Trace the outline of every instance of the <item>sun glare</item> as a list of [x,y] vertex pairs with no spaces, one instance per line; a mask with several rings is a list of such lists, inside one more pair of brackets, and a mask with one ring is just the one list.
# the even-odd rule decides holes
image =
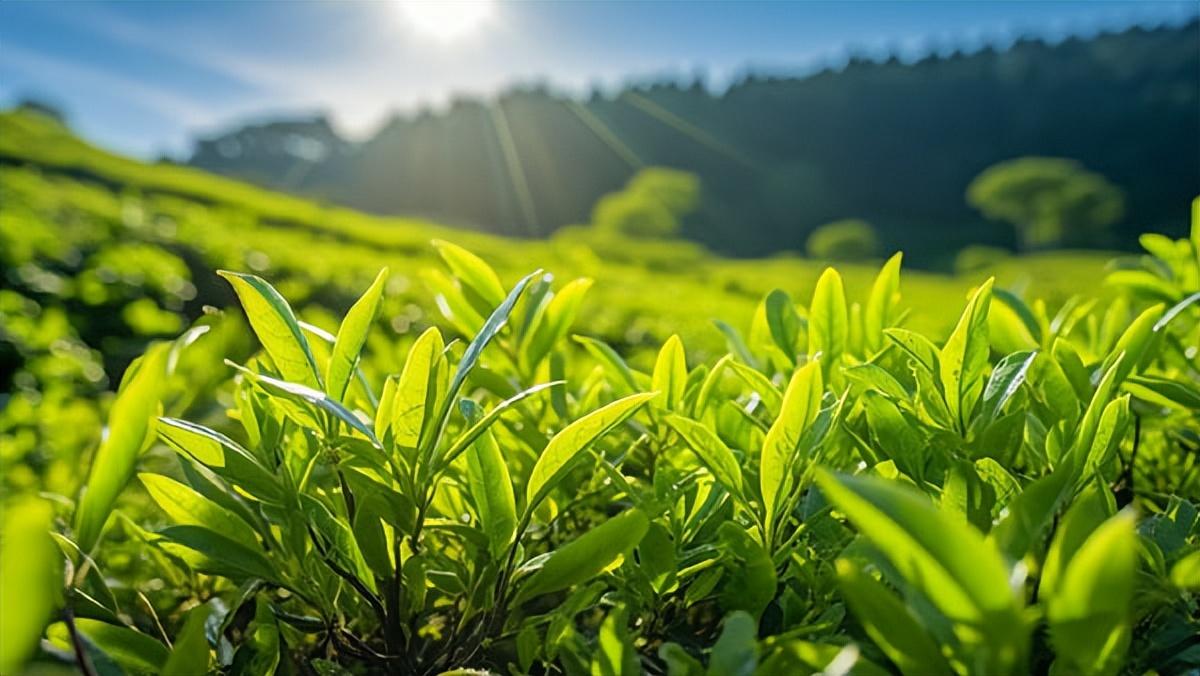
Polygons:
[[410,28],[416,33],[443,42],[452,42],[468,36],[478,31],[494,13],[494,0],[397,0],[402,20]]

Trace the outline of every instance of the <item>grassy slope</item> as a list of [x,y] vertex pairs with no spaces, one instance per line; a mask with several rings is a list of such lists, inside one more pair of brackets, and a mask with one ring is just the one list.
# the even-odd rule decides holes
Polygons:
[[[718,315],[746,328],[757,301],[771,288],[784,288],[804,304],[825,263],[791,257],[756,260],[722,260],[685,243],[620,243],[598,253],[577,240],[519,241],[453,229],[418,219],[382,218],[269,191],[185,167],[146,164],[107,153],[87,144],[48,118],[21,112],[0,113],[0,158],[3,162],[3,186],[9,223],[17,216],[52,230],[71,220],[62,214],[81,212],[110,223],[117,238],[123,228],[164,243],[193,249],[210,267],[250,268],[270,262],[261,272],[298,300],[325,299],[325,305],[345,303],[352,291],[363,288],[377,269],[387,264],[397,276],[393,292],[426,308],[430,292],[420,280],[423,269],[437,266],[430,239],[446,238],[473,250],[494,266],[507,283],[538,266],[565,278],[587,275],[597,280],[582,311],[580,329],[631,347],[678,331],[691,348],[717,350],[723,342],[707,320]],[[952,321],[970,287],[994,273],[1002,286],[1029,291],[1056,303],[1075,292],[1094,292],[1107,254],[1062,252],[1010,259],[990,271],[964,278],[910,271],[904,274],[902,291],[915,312],[911,323],[926,330],[941,331]],[[875,265],[839,264],[851,300],[864,298],[875,272]],[[195,280],[201,288],[210,280]]]

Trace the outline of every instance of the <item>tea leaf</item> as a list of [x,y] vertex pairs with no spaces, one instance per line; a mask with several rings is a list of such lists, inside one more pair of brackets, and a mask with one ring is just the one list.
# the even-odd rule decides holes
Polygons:
[[[470,446],[467,458],[468,484],[476,505],[483,530],[487,534],[492,554],[497,557],[508,547],[514,535],[517,525],[515,498],[507,464],[490,432],[484,430]],[[475,424],[481,416],[474,404],[463,399],[464,418]]]
[[812,425],[820,409],[823,387],[820,363],[813,361],[795,371],[786,390],[779,415],[768,432],[762,446],[760,464],[760,483],[764,509],[764,523],[771,524],[776,514],[778,495],[786,492],[790,480],[789,469],[804,432]]
[[188,676],[209,671],[210,653],[205,631],[205,626],[212,608],[207,605],[199,605],[188,612],[182,628],[176,637],[170,653],[159,673],[163,676]]
[[340,326],[329,362],[325,382],[326,391],[334,400],[344,401],[346,389],[354,372],[368,333],[379,311],[389,270],[385,268],[380,271],[372,284],[359,300],[350,308]]
[[839,586],[849,605],[867,633],[906,676],[950,674],[950,669],[941,653],[937,643],[892,592],[844,558],[836,561]]
[[670,411],[680,411],[687,381],[687,370],[682,342],[677,335],[672,335],[664,344],[658,354],[651,380],[651,389],[662,393],[662,397],[655,405]]
[[809,311],[808,354],[811,360],[819,355],[825,377],[829,378],[833,366],[839,363],[846,346],[848,334],[848,313],[842,279],[839,273],[832,268],[827,268],[817,281]]
[[446,362],[443,356],[444,345],[440,332],[435,328],[429,328],[418,338],[410,349],[403,369],[395,387],[391,411],[387,414],[391,417],[390,427],[394,444],[401,449],[417,449],[431,437],[436,422],[435,417],[441,400],[445,393]]
[[534,322],[535,328],[523,336],[521,351],[527,369],[533,370],[567,333],[587,292],[593,284],[593,280],[584,278],[573,280],[557,292],[549,302],[543,306]]
[[641,510],[632,508],[591,529],[571,542],[554,551],[541,567],[521,587],[514,600],[517,604],[540,595],[561,590],[586,581],[610,567],[613,563],[631,550],[644,536],[649,526],[648,520]]
[[863,317],[864,323],[864,342],[869,354],[877,352],[884,346],[884,330],[890,327],[895,316],[900,297],[899,284],[903,253],[897,252],[883,266],[875,279],[868,299]]
[[321,389],[321,380],[316,362],[310,347],[289,304],[269,283],[257,276],[221,270],[217,273],[227,280],[233,288],[241,303],[252,328],[283,379],[317,389]]
[[910,585],[919,590],[945,614],[955,621],[971,623],[997,622],[1004,617],[1010,622],[1018,622],[1016,615],[1017,602],[1009,588],[1007,571],[997,555],[974,529],[939,512],[927,498],[899,485],[877,478],[836,475],[820,470],[817,481],[826,496],[888,559]]
[[583,451],[634,414],[643,405],[659,393],[639,393],[620,399],[592,412],[570,424],[551,439],[537,460],[531,472],[526,488],[526,513],[532,512],[541,501],[572,467]]
[[974,403],[975,393],[986,366],[989,345],[988,341],[987,320],[993,280],[989,278],[973,295],[950,336],[939,354],[940,382],[951,416],[964,432],[971,407]]
[[0,638],[0,673],[11,674],[21,673],[24,664],[32,654],[58,600],[62,583],[62,558],[50,535],[53,513],[50,504],[35,498],[25,498],[7,504],[4,511],[0,553],[0,599]]
[[1137,565],[1137,547],[1133,513],[1125,511],[1106,521],[1089,536],[1072,558],[1053,594],[1045,603],[1051,639],[1065,667],[1085,673],[1112,674],[1118,671],[1129,642],[1132,622],[1130,611]]
[[504,289],[497,275],[488,264],[474,254],[459,246],[443,240],[434,240],[433,245],[439,255],[451,270],[454,275],[491,307],[499,305],[505,297]]
[[204,497],[187,486],[162,475],[144,473],[137,476],[155,502],[178,524],[202,526],[251,550],[261,551],[261,547],[251,527],[238,516]]
[[[86,618],[75,618],[76,629],[89,641],[122,667],[140,673],[160,673],[169,657],[169,651],[161,642],[147,635],[130,628]],[[48,629],[47,634],[51,641],[64,650],[71,651],[71,642],[67,628],[64,623],[56,623]]]
[[131,365],[109,414],[107,433],[95,455],[75,516],[76,543],[85,554],[93,549],[109,516],[114,501],[133,475],[138,456],[153,437],[153,425],[167,373],[166,366],[170,348],[169,344],[162,343],[152,346],[144,356]]
[[666,418],[667,424],[679,434],[713,476],[730,494],[743,500],[741,468],[731,450],[705,425],[681,416],[671,415]]

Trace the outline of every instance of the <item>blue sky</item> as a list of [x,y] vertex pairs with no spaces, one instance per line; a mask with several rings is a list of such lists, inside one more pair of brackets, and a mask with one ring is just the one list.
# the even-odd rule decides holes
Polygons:
[[1182,22],[1197,12],[1196,2],[735,2],[493,2],[472,29],[448,40],[419,20],[430,12],[402,5],[405,0],[267,2],[38,2],[0,1],[0,105],[31,95],[62,107],[83,135],[109,148],[143,156],[187,152],[190,138],[241,121],[279,113],[327,111],[342,131],[360,138],[372,132],[391,111],[444,104],[454,93],[486,97],[514,82],[544,81],[568,92],[585,92],[590,86],[615,87],[627,80],[705,72],[710,85],[718,89],[746,70],[799,71],[842,59],[848,50],[917,54],[930,50],[1008,41],[1017,34],[1032,33],[1054,38],[1141,23]]

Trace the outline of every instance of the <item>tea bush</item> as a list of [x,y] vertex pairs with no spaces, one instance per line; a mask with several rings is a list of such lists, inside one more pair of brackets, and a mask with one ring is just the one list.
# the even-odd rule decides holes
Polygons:
[[437,242],[436,308],[452,332],[429,327],[399,356],[394,341],[371,341],[390,289],[384,269],[331,332],[299,320],[284,294],[256,275],[224,272],[260,350],[227,362],[221,386],[189,388],[176,371],[214,355],[211,317],[173,341],[155,343],[127,370],[77,502],[27,500],[7,510],[4,525],[1,673],[15,672],[35,653],[41,663],[77,661],[85,673],[345,673],[784,674],[1058,674],[1179,673],[1200,667],[1200,469],[1200,201],[1190,240],[1144,236],[1145,256],[1114,262],[1107,281],[1121,293],[1116,301],[1026,302],[986,280],[974,288],[945,339],[915,330],[902,296],[900,255],[886,262],[864,295],[848,294],[837,270],[826,269],[803,305],[781,290],[765,295],[747,326],[721,322],[728,352],[712,360],[691,360],[681,338],[666,339],[646,369],[629,364],[609,343],[571,330],[594,284],[535,271],[508,287],[484,260],[453,244]]

